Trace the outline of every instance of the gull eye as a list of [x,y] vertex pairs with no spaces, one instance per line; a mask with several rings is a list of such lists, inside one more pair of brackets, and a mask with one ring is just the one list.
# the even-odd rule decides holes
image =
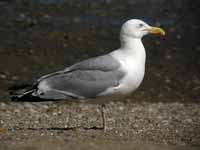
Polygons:
[[141,23],[137,26],[140,28],[144,26],[145,25]]

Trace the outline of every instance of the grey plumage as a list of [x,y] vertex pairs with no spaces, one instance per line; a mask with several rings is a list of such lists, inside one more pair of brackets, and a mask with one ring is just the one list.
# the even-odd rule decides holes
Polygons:
[[[55,92],[55,90],[60,92],[61,90],[62,94],[67,92],[71,93],[75,96],[80,97],[84,97],[93,98],[97,96],[102,92],[106,90],[107,88],[112,87],[118,86],[120,78],[123,76],[122,72],[118,71],[113,71],[105,72],[98,70],[74,70],[76,71],[69,72],[62,74],[57,75],[44,79],[48,86]],[[45,92],[42,97],[44,98],[45,94]]]
[[[36,88],[31,94],[31,95],[46,99],[57,99],[78,98],[94,98],[104,91],[110,87],[114,87],[119,85],[119,83],[120,79],[124,76],[124,72],[121,70],[119,62],[109,55],[105,55],[101,56],[92,58],[82,61],[60,71],[45,75],[38,79],[36,83]],[[41,86],[44,82],[48,88],[49,89],[43,89],[45,88]]]
[[71,72],[77,70],[98,70],[106,72],[107,71],[111,71],[119,69],[120,65],[121,64],[112,57],[113,56],[107,55],[103,55],[101,56],[95,57],[84,60],[71,66],[66,68],[63,70],[56,72],[51,73],[43,76],[37,80],[39,82],[48,77],[60,74],[65,74],[63,73]]
[[107,72],[105,71],[110,71],[118,69],[120,67],[120,63],[111,56],[109,55],[105,55],[97,57],[96,57],[85,60],[75,64],[70,67],[65,69],[66,71],[71,70],[99,70],[103,71]]

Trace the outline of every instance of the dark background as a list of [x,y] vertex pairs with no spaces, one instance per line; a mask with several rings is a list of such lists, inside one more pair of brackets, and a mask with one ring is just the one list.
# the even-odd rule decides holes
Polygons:
[[9,100],[8,91],[8,87],[23,82],[28,82],[40,76],[66,67],[78,61],[94,56],[104,54],[119,47],[119,34],[120,28],[123,22],[129,19],[136,18],[141,19],[152,25],[160,26],[166,30],[167,35],[163,38],[155,36],[148,36],[143,39],[147,54],[147,66],[145,78],[140,88],[133,95],[133,99],[138,100],[165,101],[200,102],[200,41],[198,36],[200,32],[200,25],[199,21],[200,9],[200,2],[188,0],[175,0],[173,1],[165,0],[72,0],[5,0],[0,2],[0,97],[0,101],[5,101]]

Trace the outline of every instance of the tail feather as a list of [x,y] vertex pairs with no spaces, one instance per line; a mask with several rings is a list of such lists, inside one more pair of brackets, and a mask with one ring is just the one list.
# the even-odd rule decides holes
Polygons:
[[36,90],[36,86],[34,85],[25,84],[21,84],[19,85],[15,85],[9,88],[12,101],[24,101],[24,99],[28,99],[25,101],[30,101],[28,100],[31,96],[32,98],[32,93]]

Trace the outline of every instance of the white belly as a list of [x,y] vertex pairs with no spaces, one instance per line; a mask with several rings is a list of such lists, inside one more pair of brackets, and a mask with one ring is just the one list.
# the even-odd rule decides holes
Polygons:
[[135,71],[134,73],[134,71],[130,71],[121,81],[120,85],[119,86],[120,93],[124,94],[128,94],[128,93],[132,92],[138,88],[142,81],[144,76],[144,71],[138,71],[140,72]]
[[128,93],[132,92],[138,88],[142,81],[144,77],[145,69],[145,64],[138,63],[133,61],[134,60],[130,60],[130,61],[123,62],[122,64],[124,69],[125,69],[127,73],[124,77],[120,82],[120,84],[118,88],[119,88],[120,92],[120,93],[124,94],[128,94]]
[[120,85],[116,87],[112,87],[100,94],[100,96],[102,95],[121,94],[123,95],[128,94],[132,92],[138,88],[142,81],[144,77],[145,70],[145,66],[146,54],[143,45],[140,45],[142,46],[138,48],[138,47],[128,50],[124,49],[126,50],[120,49],[115,51],[111,53],[112,56],[119,61],[121,65],[121,69],[126,73],[124,77],[119,81]]
[[112,95],[126,95],[132,92],[138,88],[142,81],[144,77],[145,69],[145,65],[143,64],[136,64],[138,63],[131,61],[133,60],[129,61],[126,60],[125,62],[121,62],[123,70],[127,73],[126,74],[120,81],[120,82],[119,86],[115,87],[108,88],[108,89],[99,95],[99,96]]

